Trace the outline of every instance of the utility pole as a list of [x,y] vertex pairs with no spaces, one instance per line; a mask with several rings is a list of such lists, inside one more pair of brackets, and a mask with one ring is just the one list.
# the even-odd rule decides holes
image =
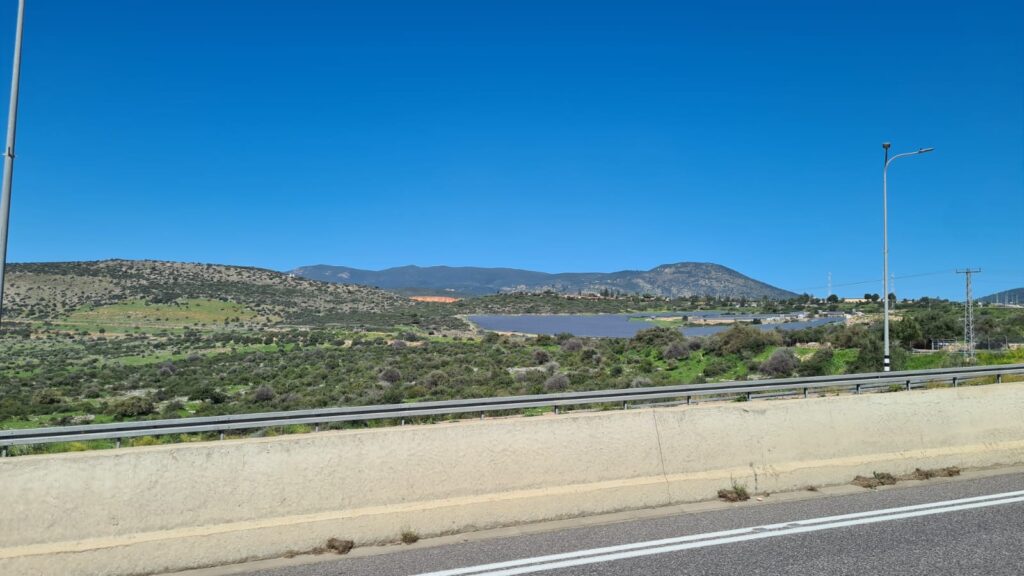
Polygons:
[[832,296],[832,274],[830,271],[828,274],[828,291],[827,298]]
[[982,269],[973,269],[967,268],[962,270],[956,270],[956,273],[965,275],[965,298],[964,331],[965,342],[964,349],[964,359],[966,363],[972,363],[975,359],[975,344],[973,314],[972,274],[980,273]]
[[13,176],[16,127],[20,74],[22,35],[24,18],[25,0],[19,0],[19,4],[17,21],[8,122],[4,160],[2,187],[0,191],[0,321],[2,321],[4,284],[7,253],[7,248],[11,194]]

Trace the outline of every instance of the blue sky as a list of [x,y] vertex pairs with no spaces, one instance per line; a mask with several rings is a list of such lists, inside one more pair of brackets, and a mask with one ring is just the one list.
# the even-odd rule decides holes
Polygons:
[[[891,263],[899,295],[963,296],[958,267],[982,267],[975,290],[984,293],[1024,285],[1024,10],[1018,2],[757,3],[535,2],[378,2],[178,0],[174,2],[28,0],[10,244],[11,261],[147,258],[252,265],[279,269],[321,263],[377,268],[407,264],[503,266],[552,271],[643,269],[674,261],[714,261],[784,288],[823,294],[829,271],[843,296],[882,291],[879,284],[840,285],[881,279],[881,141],[892,140],[894,153],[934,145],[933,154],[899,160],[890,169]],[[16,2],[0,1],[0,82],[8,79]]]

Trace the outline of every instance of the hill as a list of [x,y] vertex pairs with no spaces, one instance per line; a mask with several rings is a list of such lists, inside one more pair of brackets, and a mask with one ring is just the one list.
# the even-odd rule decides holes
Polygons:
[[981,302],[1001,304],[1024,304],[1024,287],[1002,291],[977,299]]
[[[106,260],[98,261],[11,264],[8,269],[3,312],[5,318],[35,321],[87,322],[121,318],[141,322],[187,325],[232,322],[241,325],[313,325],[330,324],[375,326],[414,323],[428,304],[417,303],[395,294],[366,286],[320,282],[266,269],[222,265],[141,260]],[[217,301],[238,306],[217,305]]]
[[610,273],[549,273],[507,268],[452,267],[444,266],[423,267],[407,266],[375,271],[336,266],[319,265],[296,268],[293,273],[302,277],[330,282],[343,282],[377,287],[409,294],[442,294],[475,296],[507,292],[537,292],[552,291],[565,294],[596,293],[647,294],[669,298],[699,296],[760,299],[788,299],[796,294],[753,279],[727,267],[711,263],[684,262],[663,265],[647,271],[622,271]]

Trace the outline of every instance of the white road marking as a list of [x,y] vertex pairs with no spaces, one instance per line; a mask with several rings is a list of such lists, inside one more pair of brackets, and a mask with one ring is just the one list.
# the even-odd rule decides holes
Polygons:
[[564,553],[427,573],[417,576],[509,576],[671,552],[730,543],[903,519],[1020,502],[1024,502],[1024,490],[1018,491],[916,505],[810,519],[657,540]]

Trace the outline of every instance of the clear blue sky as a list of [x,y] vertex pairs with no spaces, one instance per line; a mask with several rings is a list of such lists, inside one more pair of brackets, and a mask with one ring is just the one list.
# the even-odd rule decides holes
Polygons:
[[[785,288],[822,294],[830,270],[837,285],[881,278],[881,141],[892,140],[894,153],[934,145],[936,153],[897,161],[890,170],[892,270],[898,277],[949,271],[895,281],[899,294],[962,297],[962,279],[951,270],[968,265],[986,269],[975,281],[980,294],[1024,285],[1024,15],[1020,2],[675,3],[618,2],[378,2],[177,0],[173,2],[29,0],[10,247],[11,261],[147,258],[251,265],[280,269],[318,263],[378,268],[405,264],[503,266],[553,271],[644,269],[672,261],[713,261]],[[7,86],[16,1],[0,0],[0,85]],[[843,296],[882,291],[879,283],[836,288]]]

